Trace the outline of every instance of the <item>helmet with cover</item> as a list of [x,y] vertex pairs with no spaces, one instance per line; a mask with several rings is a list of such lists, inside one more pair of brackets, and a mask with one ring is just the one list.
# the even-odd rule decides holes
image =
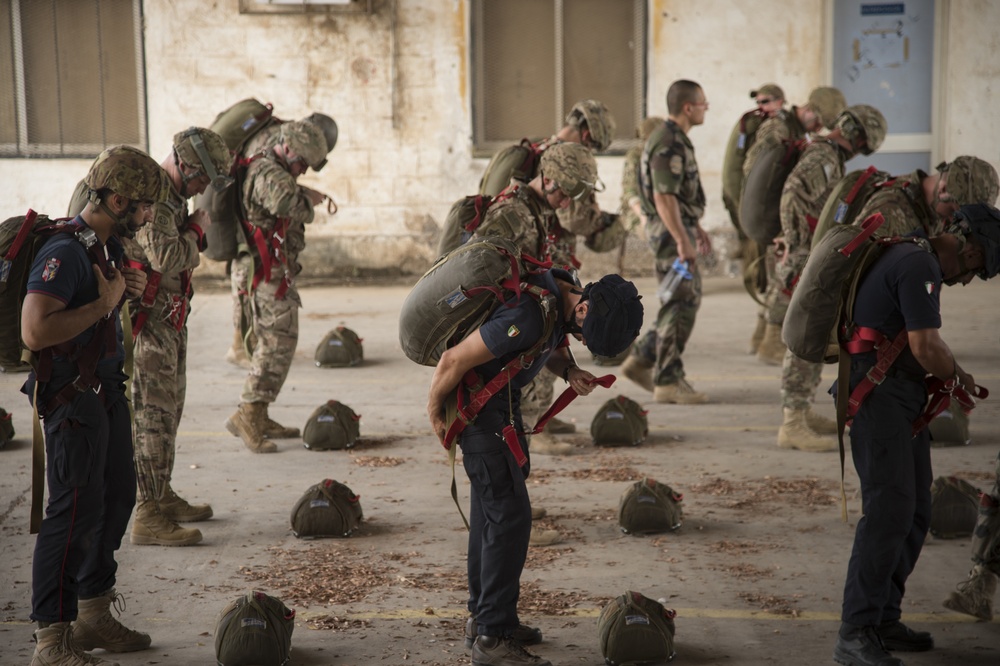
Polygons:
[[869,155],[877,151],[884,141],[887,131],[887,121],[879,110],[869,105],[860,104],[848,107],[837,119],[836,126],[842,134],[852,145],[856,153],[858,152]]
[[590,133],[595,150],[604,151],[610,146],[614,138],[616,123],[608,108],[600,101],[592,99],[587,99],[578,102],[573,106],[566,118],[566,125],[579,129],[585,124]]
[[233,157],[221,136],[208,129],[193,127],[174,135],[173,144],[176,157],[181,163],[197,170],[194,174],[182,174],[183,185],[203,174],[207,176],[213,188],[219,193],[232,184],[233,179],[229,177],[233,162]]
[[[132,238],[137,228],[130,219],[140,203],[156,204],[166,200],[168,189],[166,173],[151,157],[142,151],[127,145],[119,145],[105,150],[93,162],[84,181],[88,189],[88,200],[106,213],[115,223],[115,232],[119,237]],[[131,203],[120,213],[115,213],[107,204],[102,194],[107,191],[125,197]]]
[[316,170],[324,165],[328,146],[327,140],[320,128],[311,122],[303,121],[293,121],[281,125],[280,133],[281,139],[295,154],[304,159],[308,166]]
[[595,189],[597,180],[597,169],[596,162],[591,151],[580,144],[569,142],[562,142],[547,148],[542,155],[539,168],[542,176],[552,180],[559,189],[574,200],[581,200]]
[[[339,133],[337,124],[333,118],[327,115],[318,112],[314,112],[303,120],[309,122],[318,127],[325,137],[327,145],[327,154],[333,150],[337,142]],[[314,170],[319,172],[325,166],[328,160],[325,157]]]
[[937,168],[947,175],[947,191],[960,206],[978,203],[995,205],[1000,187],[997,171],[990,163],[973,156],[960,156],[950,163]]
[[810,94],[807,104],[819,117],[821,123],[828,129],[832,129],[837,119],[847,106],[846,99],[841,91],[834,87],[825,86],[814,89]]

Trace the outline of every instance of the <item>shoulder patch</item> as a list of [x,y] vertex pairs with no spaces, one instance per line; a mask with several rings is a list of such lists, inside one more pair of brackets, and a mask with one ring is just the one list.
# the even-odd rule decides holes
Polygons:
[[934,282],[928,281],[927,280],[924,284],[926,290],[929,295],[933,295],[935,286]]
[[54,257],[46,260],[44,269],[41,278],[44,282],[48,282],[54,280],[61,264],[61,260]]
[[670,158],[669,165],[669,169],[671,173],[675,175],[679,175],[682,173],[683,165],[683,158],[679,155],[675,155]]
[[512,325],[508,328],[507,335],[509,338],[513,338],[519,335],[520,331],[516,325]]

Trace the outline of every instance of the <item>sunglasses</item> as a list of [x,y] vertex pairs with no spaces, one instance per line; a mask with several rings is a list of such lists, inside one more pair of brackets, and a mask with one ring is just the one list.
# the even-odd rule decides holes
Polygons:
[[758,105],[762,105],[771,103],[774,100],[771,98],[763,98],[759,97],[755,99]]

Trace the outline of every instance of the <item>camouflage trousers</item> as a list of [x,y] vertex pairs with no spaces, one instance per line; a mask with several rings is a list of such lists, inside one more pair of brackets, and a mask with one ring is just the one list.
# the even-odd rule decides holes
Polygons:
[[786,350],[783,361],[782,374],[781,394],[783,407],[793,409],[807,409],[813,401],[816,390],[820,383],[823,364],[806,361],[796,356],[790,351]]
[[996,460],[996,473],[997,477],[991,494],[983,493],[980,503],[979,514],[972,538],[972,556],[973,562],[984,566],[1000,577],[1000,452]]
[[521,391],[521,411],[523,423],[526,429],[533,428],[537,421],[548,407],[552,404],[554,397],[554,386],[557,376],[548,369],[543,367],[527,386],[523,387]]
[[171,479],[175,457],[176,437],[184,406],[186,393],[186,372],[187,330],[186,326],[179,331],[171,324],[152,317],[147,320],[136,339],[132,394],[134,413],[134,451],[139,495],[142,500],[160,499],[166,485]]
[[759,312],[768,324],[782,325],[790,302],[790,296],[786,291],[774,244],[767,247],[765,260],[764,260],[767,272],[767,290],[764,297],[764,303]]
[[[256,340],[250,359],[251,367],[242,389],[241,401],[247,403],[260,402],[271,403],[275,401],[288,375],[297,344],[299,331],[298,311],[301,306],[300,296],[293,285],[280,300],[274,296],[281,282],[277,278],[269,283],[261,282],[252,295],[242,295],[243,315],[251,321],[251,331]],[[245,255],[236,260],[242,265],[238,269],[234,261],[233,273],[252,270],[252,258]]]

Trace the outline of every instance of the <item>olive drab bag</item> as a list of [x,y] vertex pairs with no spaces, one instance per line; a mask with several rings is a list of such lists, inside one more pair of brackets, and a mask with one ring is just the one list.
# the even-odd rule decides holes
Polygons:
[[360,497],[347,486],[332,479],[325,480],[308,488],[291,510],[291,527],[295,536],[303,539],[348,537],[359,527],[363,517],[363,512],[359,501]]
[[674,641],[676,611],[666,608],[659,602],[633,591],[628,591],[606,604],[598,619],[598,637],[601,654],[609,666],[637,666],[645,664],[660,664],[672,661],[675,656]]
[[770,244],[781,231],[780,204],[782,189],[787,178],[797,163],[805,145],[804,141],[785,141],[762,149],[744,181],[740,202],[739,217],[740,225],[746,235],[759,243]]
[[813,233],[811,247],[815,248],[829,229],[837,225],[845,226],[854,225],[861,211],[867,202],[876,191],[895,182],[890,174],[870,166],[864,170],[855,170],[842,177],[834,186],[824,204]]
[[252,591],[230,602],[219,615],[215,628],[215,653],[218,666],[282,666],[290,663],[291,638],[294,627],[295,611],[286,607],[280,600],[259,591]]
[[931,437],[931,446],[936,447],[944,447],[965,446],[971,443],[969,428],[969,414],[964,410],[956,406],[953,408],[945,409],[932,420],[928,426]]
[[480,181],[479,193],[491,196],[496,196],[509,185],[512,178],[527,183],[536,176],[540,158],[546,147],[545,142],[532,142],[525,137],[520,143],[509,146],[498,151],[491,159]]
[[204,231],[207,244],[204,254],[211,260],[226,261],[236,258],[240,236],[240,219],[242,215],[242,201],[243,177],[247,165],[242,154],[244,147],[249,140],[267,126],[282,122],[272,116],[272,106],[251,98],[240,101],[218,114],[208,129],[219,134],[236,157],[230,175],[236,179],[232,185],[221,192],[210,187],[195,199],[194,208],[206,210],[213,221]]
[[737,124],[733,129],[727,143],[723,165],[722,181],[723,185],[723,197],[737,206],[741,196],[744,177],[743,168],[745,160],[746,152],[753,143],[758,129],[767,118],[767,114],[759,109],[753,109],[743,114]]
[[2,449],[15,437],[15,432],[12,419],[12,415],[0,406],[0,449]]
[[479,194],[467,196],[455,202],[449,210],[444,223],[438,247],[438,257],[442,257],[466,242],[476,230],[484,219],[487,210],[493,201],[494,197]]
[[315,409],[305,424],[302,435],[305,449],[316,451],[351,448],[360,437],[360,427],[359,422],[361,417],[348,406],[335,400],[330,400]]
[[618,515],[619,525],[625,534],[642,533],[654,533],[677,530],[681,525],[683,516],[681,504],[684,495],[675,492],[672,488],[651,478],[645,478],[632,484],[623,494],[620,500]]
[[602,405],[593,418],[590,430],[593,443],[597,446],[636,446],[644,440],[648,433],[647,411],[642,409],[641,405],[625,396],[621,395],[609,400]]
[[971,536],[974,532],[979,514],[980,498],[980,491],[967,482],[956,477],[941,477],[934,479],[931,486],[931,514],[929,531],[937,538],[946,539],[963,538]]
[[319,367],[349,367],[357,365],[363,361],[363,340],[352,330],[344,326],[338,326],[326,334],[317,347],[314,356],[315,363]]

